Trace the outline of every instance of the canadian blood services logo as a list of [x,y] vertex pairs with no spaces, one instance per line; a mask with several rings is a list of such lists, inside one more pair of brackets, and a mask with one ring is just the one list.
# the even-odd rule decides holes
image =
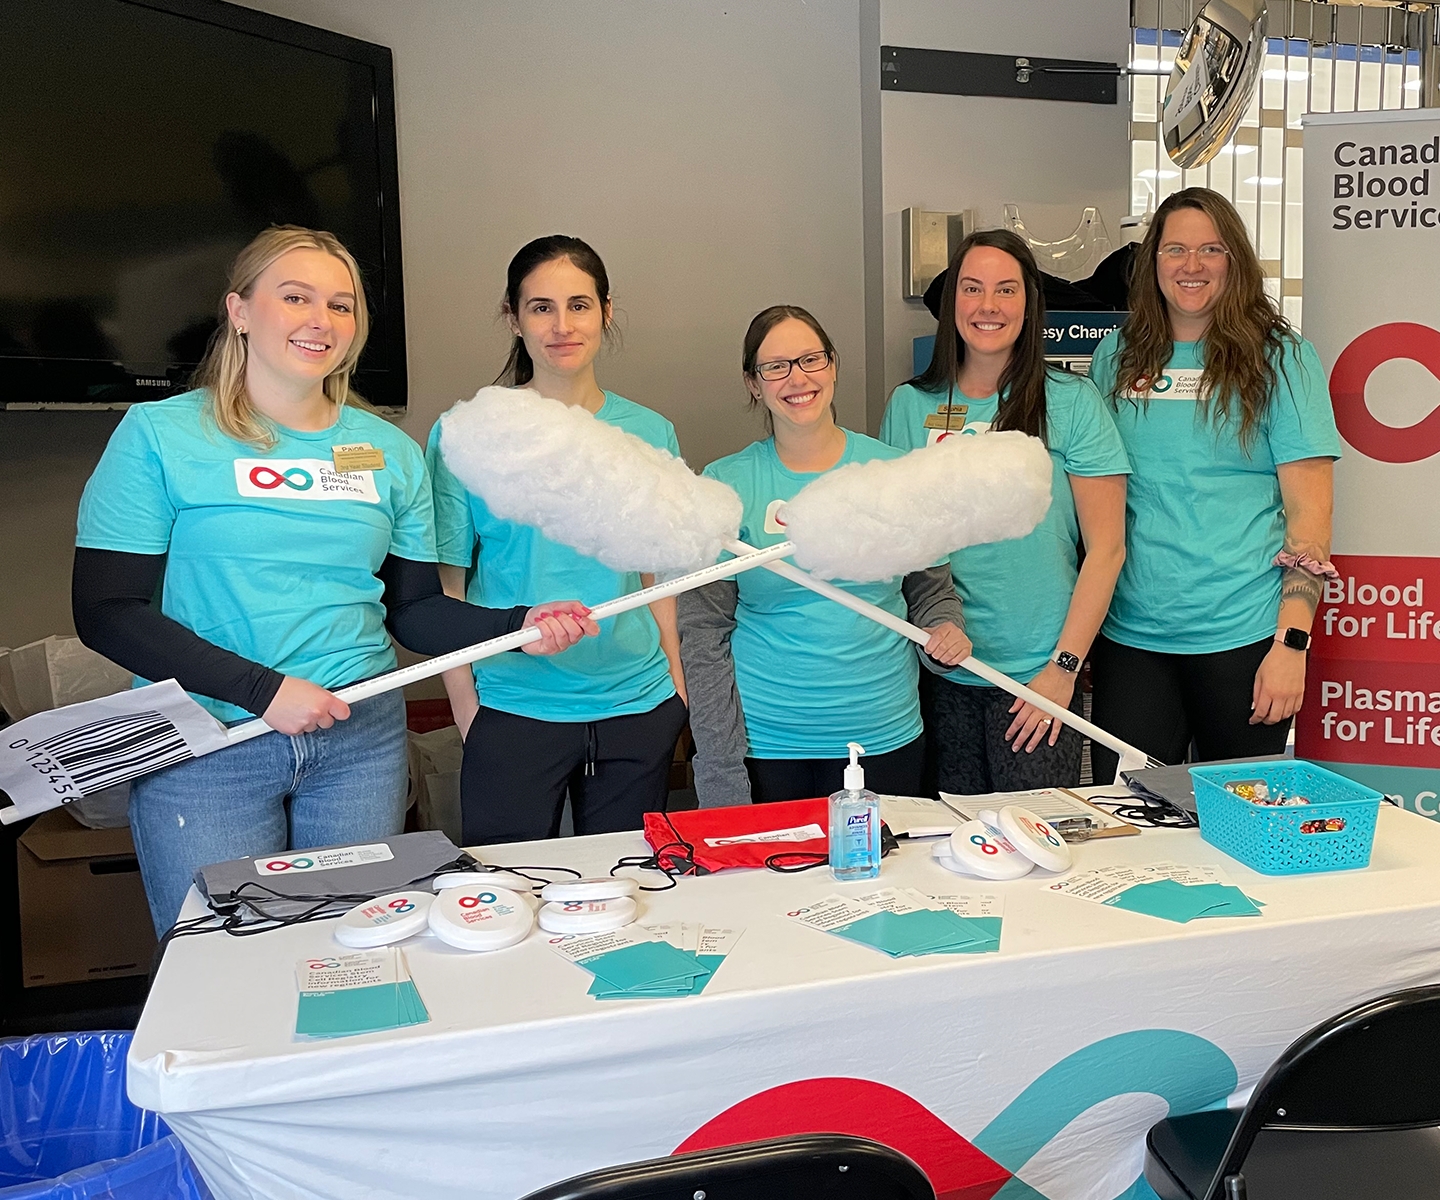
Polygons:
[[1419,363],[1440,381],[1440,330],[1413,322],[1394,322],[1372,328],[1352,340],[1337,358],[1330,377],[1330,390],[1337,427],[1345,441],[1365,456],[1378,461],[1393,463],[1419,462],[1440,453],[1440,404],[1416,424],[1404,427],[1389,426],[1376,419],[1366,404],[1366,383],[1377,366],[1393,359],[1408,359]]

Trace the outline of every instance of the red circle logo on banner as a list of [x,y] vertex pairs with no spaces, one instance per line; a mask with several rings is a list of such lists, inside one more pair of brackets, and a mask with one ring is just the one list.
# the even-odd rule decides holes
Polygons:
[[1416,424],[1398,428],[1378,421],[1366,405],[1365,390],[1369,375],[1383,362],[1402,358],[1418,362],[1440,380],[1440,331],[1418,323],[1396,322],[1375,327],[1356,337],[1340,354],[1330,376],[1330,390],[1337,426],[1344,440],[1367,457],[1383,462],[1404,463],[1420,461],[1440,453],[1440,405]]

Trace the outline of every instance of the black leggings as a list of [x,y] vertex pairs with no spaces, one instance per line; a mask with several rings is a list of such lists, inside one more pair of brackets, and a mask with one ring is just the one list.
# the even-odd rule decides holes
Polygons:
[[567,792],[571,800],[575,832],[580,835],[641,829],[644,812],[666,810],[669,767],[688,711],[678,696],[672,696],[650,711],[587,723],[549,722],[481,707],[466,736],[461,779],[462,839],[466,845],[535,840],[558,836]]
[[[766,759],[746,758],[745,764],[751,785],[752,803],[766,803],[827,796],[843,787],[843,771],[849,759]],[[867,789],[878,794],[918,796],[923,771],[925,738],[923,734],[913,741],[886,753],[861,758]]]
[[[1096,639],[1091,654],[1093,685],[1092,720],[1099,726],[1169,765],[1182,764],[1193,741],[1198,761],[1283,754],[1291,723],[1288,719],[1273,725],[1250,724],[1254,678],[1273,643],[1271,638],[1227,651],[1204,654],[1171,654],[1123,646],[1102,636]],[[1114,776],[1118,759],[1112,751],[1092,743],[1094,781],[1107,784]]]

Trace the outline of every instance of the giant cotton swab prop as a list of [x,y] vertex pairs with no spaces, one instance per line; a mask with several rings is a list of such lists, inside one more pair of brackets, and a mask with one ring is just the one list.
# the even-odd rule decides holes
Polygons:
[[[977,659],[971,655],[957,665],[1031,704],[1115,752],[1120,758],[1118,770],[1164,766],[1160,762],[1089,721]],[[772,561],[762,564],[768,570],[830,599],[891,629],[919,645],[925,646],[931,635],[921,628],[787,563]],[[727,541],[727,548],[739,557],[755,553],[755,548],[737,539]]]

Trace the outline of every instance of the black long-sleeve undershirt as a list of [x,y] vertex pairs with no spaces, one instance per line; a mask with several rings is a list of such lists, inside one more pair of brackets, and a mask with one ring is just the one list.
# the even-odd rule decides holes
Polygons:
[[[77,547],[72,582],[72,608],[77,634],[85,645],[146,679],[175,678],[185,690],[236,705],[258,716],[265,713],[285,678],[280,672],[212,644],[162,612],[157,599],[166,557]],[[384,586],[385,623],[395,640],[410,650],[427,655],[442,654],[516,630],[522,626],[527,608],[487,609],[443,595],[436,566],[389,555],[377,575]]]

